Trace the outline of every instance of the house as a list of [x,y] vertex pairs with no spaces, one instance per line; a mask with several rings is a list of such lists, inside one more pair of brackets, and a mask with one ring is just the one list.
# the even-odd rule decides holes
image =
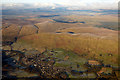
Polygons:
[[101,65],[100,62],[99,62],[95,60],[88,60],[88,64],[91,65],[95,66],[94,65],[96,66]]
[[65,61],[69,59],[69,56],[65,56],[64,61],[65,59]]
[[97,71],[98,76],[103,75],[111,75],[112,73],[112,68],[105,67],[101,67],[103,68],[98,72]]

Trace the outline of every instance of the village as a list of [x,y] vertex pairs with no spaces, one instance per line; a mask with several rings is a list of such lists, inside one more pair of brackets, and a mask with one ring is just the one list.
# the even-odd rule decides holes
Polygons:
[[[7,70],[8,64],[9,65],[15,68],[11,70],[22,70],[26,71],[30,73],[37,73],[39,78],[58,78],[62,79],[75,78],[89,78],[98,79],[98,80],[102,78],[111,78],[117,79],[118,75],[117,76],[117,71],[116,71],[109,65],[105,65],[100,62],[101,61],[93,60],[87,60],[84,65],[75,64],[74,66],[72,65],[67,65],[67,67],[63,67],[62,65],[58,66],[54,66],[60,61],[65,62],[70,59],[70,56],[65,56],[62,61],[61,59],[63,58],[59,57],[53,57],[54,54],[57,54],[61,51],[47,50],[42,53],[41,53],[38,51],[34,50],[30,51],[26,51],[26,49],[24,52],[12,50],[3,50],[3,68],[3,74],[4,74],[4,72],[8,71],[9,73],[9,69]],[[80,71],[81,66],[85,66],[86,69],[83,72],[82,70]],[[3,76],[4,78],[8,77],[8,75],[4,75]],[[62,64],[65,65],[67,64]],[[45,54],[46,53],[48,54]]]

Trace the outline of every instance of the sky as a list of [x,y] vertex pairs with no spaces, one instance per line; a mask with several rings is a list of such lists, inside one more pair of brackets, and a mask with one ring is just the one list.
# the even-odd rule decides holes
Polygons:
[[120,1],[120,0],[2,0],[2,3],[38,3],[36,2],[40,3],[38,2],[43,3],[73,3],[82,2],[89,3],[96,2],[105,3],[103,2],[111,3]]
[[90,9],[88,8],[93,9],[105,9],[103,8],[110,9],[117,9],[118,7],[118,3],[120,0],[2,0],[2,4],[18,3],[26,3],[30,4],[28,3],[38,6],[42,5],[40,6],[49,6],[47,5],[51,6],[55,6],[54,7],[56,6],[53,4],[57,4],[67,7],[65,6],[70,7],[67,9],[77,9],[81,8],[81,9],[85,8]]

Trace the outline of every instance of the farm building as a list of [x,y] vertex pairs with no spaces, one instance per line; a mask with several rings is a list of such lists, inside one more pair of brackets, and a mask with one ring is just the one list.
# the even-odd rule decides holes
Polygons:
[[88,60],[88,64],[91,65],[96,65],[96,66],[101,64],[97,61],[95,60]]
[[112,68],[103,67],[97,74],[100,76],[101,75],[108,75],[112,74]]

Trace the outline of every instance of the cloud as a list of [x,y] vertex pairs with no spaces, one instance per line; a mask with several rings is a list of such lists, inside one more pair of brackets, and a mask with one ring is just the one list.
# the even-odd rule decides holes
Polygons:
[[[76,0],[75,1],[71,3],[72,2],[66,3],[59,3],[62,5],[68,7],[68,9],[75,10],[79,9],[77,10],[82,9],[118,9],[118,1],[114,1],[112,0],[113,1],[108,0],[110,1],[106,0],[102,1],[104,0],[97,1],[99,0],[93,0],[89,1],[87,0],[83,1],[83,0],[82,1]],[[69,0],[69,1],[70,1],[71,0]]]
[[[31,8],[48,8],[55,9],[59,7],[65,7],[69,10],[86,10],[90,9],[94,10],[99,9],[118,9],[118,1],[120,0],[63,0],[65,1],[61,0],[59,0],[55,2],[48,2],[50,3],[46,2],[39,2],[30,4],[29,2],[29,4],[15,3],[9,3],[1,5],[4,7],[2,8],[14,8],[18,7]],[[51,0],[53,1],[55,0]]]

